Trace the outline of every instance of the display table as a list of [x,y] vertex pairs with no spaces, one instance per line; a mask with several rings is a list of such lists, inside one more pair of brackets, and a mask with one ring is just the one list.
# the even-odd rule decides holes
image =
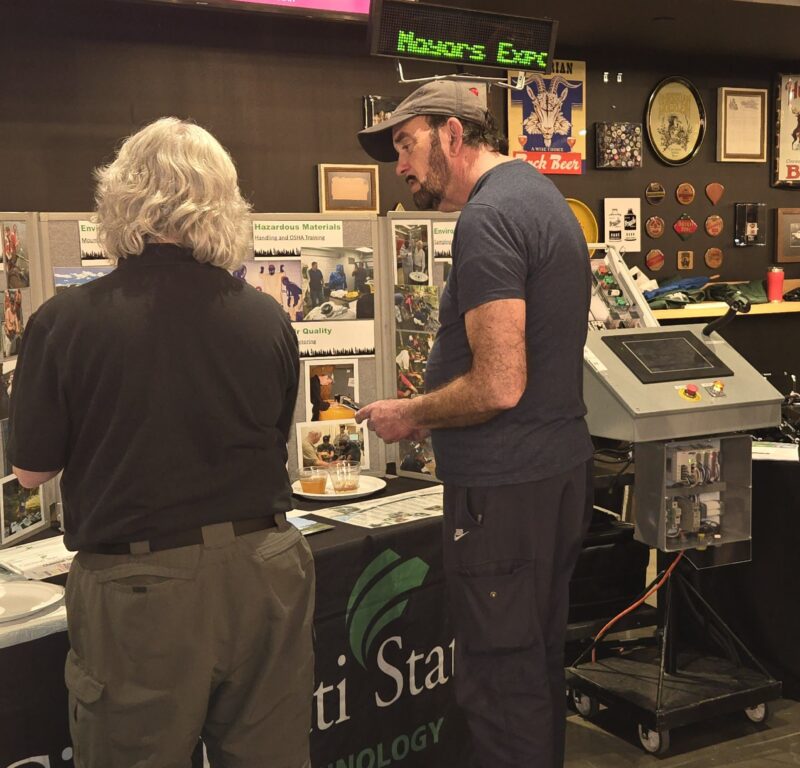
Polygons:
[[[465,726],[456,709],[452,690],[453,638],[444,609],[439,517],[418,522],[372,530],[339,523],[331,530],[308,537],[315,558],[317,577],[315,625],[316,647],[316,676],[311,744],[314,768],[342,765],[379,766],[401,761],[404,768],[464,765]],[[0,767],[36,758],[58,767],[72,765],[67,719],[67,695],[63,680],[63,666],[68,647],[62,608],[60,620],[49,624],[52,634],[0,649]],[[397,477],[376,497],[414,490],[429,485],[420,481]],[[380,609],[359,610],[364,589],[353,592],[356,585],[375,590],[369,604]],[[327,505],[296,499],[296,506],[305,514]],[[373,569],[373,576],[362,578],[369,567]]]
[[[317,578],[315,624],[316,646],[316,674],[311,745],[313,768],[376,768],[400,764],[405,768],[454,768],[467,764],[468,741],[465,723],[455,704],[452,678],[454,643],[445,604],[441,551],[441,517],[372,530],[334,522],[334,528],[308,537],[315,558]],[[68,645],[64,622],[46,636],[0,649],[0,765],[4,768],[37,755],[51,767],[72,765],[67,721],[67,695],[63,680],[63,667]],[[571,588],[571,617],[580,623],[571,636],[573,640],[597,628],[596,616],[612,616],[643,588],[648,549],[633,541],[630,526],[601,525],[588,536]],[[430,485],[414,478],[394,478],[375,498],[416,490]],[[297,499],[297,510],[313,518],[313,511],[329,505]],[[616,469],[596,479],[600,488],[617,485]]]

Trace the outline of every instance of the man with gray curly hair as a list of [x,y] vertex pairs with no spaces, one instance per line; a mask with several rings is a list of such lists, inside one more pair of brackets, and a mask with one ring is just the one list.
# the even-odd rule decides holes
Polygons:
[[78,551],[69,574],[66,596],[70,645],[65,674],[70,694],[70,725],[77,768],[186,767],[201,736],[212,766],[308,768],[313,680],[312,624],[315,573],[309,547],[284,516],[293,504],[286,469],[288,435],[297,396],[299,364],[297,338],[279,304],[227,272],[241,262],[248,244],[249,205],[242,199],[232,159],[212,135],[195,124],[164,117],[126,139],[113,163],[96,171],[97,224],[105,255],[119,266],[107,276],[55,296],[31,317],[19,357],[11,405],[10,456],[21,485],[32,488],[61,472],[66,547]]

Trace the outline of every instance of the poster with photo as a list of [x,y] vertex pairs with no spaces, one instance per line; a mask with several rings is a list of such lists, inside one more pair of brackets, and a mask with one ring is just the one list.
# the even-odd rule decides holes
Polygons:
[[420,331],[435,334],[439,328],[439,289],[435,286],[418,286],[396,285],[394,295],[395,330],[403,330]]
[[399,441],[399,462],[398,469],[404,472],[410,472],[435,476],[436,465],[430,437],[420,441],[403,440]]
[[339,248],[303,248],[301,252],[302,300],[303,321],[294,323],[300,346],[301,357],[373,355],[375,346],[374,313],[374,266],[372,249],[367,247]]
[[302,247],[341,247],[343,243],[343,221],[327,220],[253,220],[253,234],[254,256],[256,260],[295,257],[300,257]]
[[2,490],[0,498],[0,544],[5,545],[22,538],[45,526],[46,522],[44,514],[41,492],[41,488],[27,489],[22,487],[16,477],[12,476],[0,481]]
[[[511,156],[527,161],[544,174],[559,174],[580,175],[586,171],[586,61],[553,60],[552,74],[545,76],[538,73],[525,73],[526,86],[522,91],[510,89],[508,93],[508,134]],[[520,72],[509,71],[509,83],[515,83]]]
[[337,359],[333,358],[318,362],[306,361],[304,367],[306,400],[305,421],[349,420],[353,419],[360,403],[359,394],[358,359]]
[[315,422],[304,422],[296,424],[296,435],[298,467],[323,466],[333,461],[345,459],[359,461],[363,470],[369,469],[369,432],[365,425],[359,425],[353,420],[328,420]]
[[93,222],[88,220],[78,220],[78,226],[81,260],[81,264],[100,265],[108,265],[112,263],[105,256],[98,239],[97,225]]
[[53,267],[53,273],[55,293],[58,294],[70,287],[81,285],[92,281],[109,273],[116,268],[112,265],[108,265],[87,264],[79,267]]
[[27,237],[27,226],[25,221],[12,221],[2,223],[3,241],[3,263],[7,277],[6,284],[7,288],[26,288],[30,286],[30,268]]
[[433,221],[432,223],[434,260],[438,261],[452,258],[452,241],[457,221]]
[[13,379],[17,361],[14,357],[13,359],[2,361],[0,372],[0,420],[8,419],[10,412],[10,400],[13,384]]
[[21,289],[9,289],[4,292],[4,308],[2,332],[2,353],[4,357],[17,356],[23,332],[22,295]]
[[397,275],[396,283],[404,285],[432,285],[432,255],[431,220],[392,220],[392,242],[396,265]]
[[281,306],[292,322],[304,320],[304,312],[302,302],[302,288],[301,263],[299,258],[288,257],[286,258],[244,262],[240,267],[232,272],[234,276],[246,282],[254,287],[259,291],[272,296]]
[[434,342],[435,335],[431,333],[425,333],[405,331],[396,331],[395,369],[396,375],[396,397],[401,398],[412,398],[425,392],[424,382],[428,358]]

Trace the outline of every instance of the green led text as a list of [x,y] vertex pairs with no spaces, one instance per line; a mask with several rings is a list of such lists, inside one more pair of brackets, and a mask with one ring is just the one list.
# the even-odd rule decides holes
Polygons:
[[519,67],[523,69],[534,63],[540,69],[546,68],[547,53],[533,51],[522,49],[518,50],[514,48],[513,44],[508,42],[501,42],[498,44],[497,59],[498,63]]
[[406,32],[398,30],[397,53],[408,53],[437,59],[466,60],[478,63],[486,59],[485,45],[479,44],[473,44],[458,42],[435,40],[416,36],[413,32]]
[[[432,39],[418,36],[412,31],[399,30],[396,48],[397,53],[404,53],[441,60],[470,61],[476,63],[486,62],[487,58],[486,45],[482,44]],[[523,69],[546,69],[548,53],[516,48],[512,42],[502,41],[498,43],[495,61],[501,65]]]

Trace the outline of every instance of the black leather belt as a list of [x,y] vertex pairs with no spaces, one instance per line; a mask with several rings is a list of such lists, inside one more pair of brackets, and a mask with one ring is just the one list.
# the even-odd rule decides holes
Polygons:
[[[203,528],[197,528],[152,538],[148,540],[128,543],[102,543],[83,548],[81,550],[101,554],[125,554],[161,551],[204,543]],[[274,516],[239,520],[230,522],[235,537],[278,526]]]

